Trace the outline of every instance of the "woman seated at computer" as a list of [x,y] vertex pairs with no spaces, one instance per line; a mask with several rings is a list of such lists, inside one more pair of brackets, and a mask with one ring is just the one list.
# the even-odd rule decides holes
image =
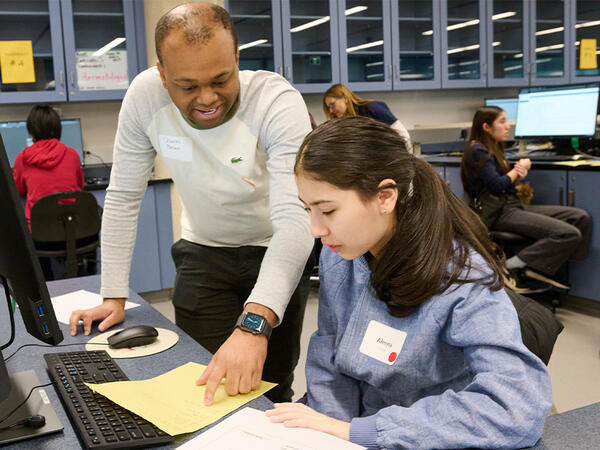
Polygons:
[[532,446],[539,438],[552,401],[550,377],[543,363],[522,344],[518,315],[502,286],[501,267],[484,225],[468,206],[456,198],[428,163],[406,152],[403,140],[392,129],[368,118],[353,117],[328,121],[306,137],[297,155],[295,170],[299,196],[310,215],[312,233],[324,242],[319,266],[320,278],[318,329],[310,340],[306,366],[307,404],[291,403],[276,404],[267,414],[273,422],[283,422],[286,426],[313,428],[370,448],[518,448]]
[[464,152],[461,165],[461,176],[464,189],[482,212],[487,207],[490,212],[487,225],[494,230],[512,232],[529,238],[534,241],[506,261],[506,267],[516,282],[518,287],[527,285],[527,278],[534,278],[564,289],[569,286],[552,278],[567,260],[577,260],[584,259],[588,252],[591,224],[591,218],[587,212],[578,208],[553,205],[524,205],[517,195],[516,185],[527,176],[532,162],[528,159],[521,159],[511,167],[504,154],[503,142],[507,139],[509,128],[504,110],[495,106],[487,106],[479,109],[474,115],[469,142]]
[[323,111],[328,119],[350,116],[359,116],[368,117],[391,126],[394,129],[406,140],[407,146],[407,150],[412,154],[412,145],[408,131],[400,121],[395,116],[384,102],[363,99],[358,96],[343,84],[335,84],[326,91],[323,98]]
[[13,175],[20,196],[26,196],[25,215],[29,224],[31,208],[39,198],[52,193],[73,190],[82,190],[84,183],[81,160],[76,150],[65,145],[60,140],[62,128],[60,118],[55,110],[47,105],[37,105],[32,108],[27,119],[27,129],[33,140],[33,144],[22,151],[16,158],[13,167]]

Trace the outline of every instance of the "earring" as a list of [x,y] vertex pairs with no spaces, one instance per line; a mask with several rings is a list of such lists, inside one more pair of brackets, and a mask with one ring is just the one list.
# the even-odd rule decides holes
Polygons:
[[387,214],[388,213],[387,209],[385,209],[381,212],[384,214]]

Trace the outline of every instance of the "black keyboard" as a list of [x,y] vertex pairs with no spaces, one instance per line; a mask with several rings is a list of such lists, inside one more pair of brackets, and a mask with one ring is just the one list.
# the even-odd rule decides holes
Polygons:
[[592,159],[592,156],[583,154],[566,155],[562,155],[554,153],[534,153],[530,154],[522,155],[515,154],[511,155],[507,155],[507,159],[510,161],[518,160],[523,158],[527,158],[533,161],[564,161],[583,160],[587,160]]
[[105,397],[90,390],[83,382],[100,383],[111,381],[122,381],[129,380],[106,351],[80,351],[76,352],[50,353],[44,355],[48,371],[55,384],[55,388],[83,444],[86,449],[108,449],[146,447],[172,442],[172,437],[142,418],[112,402]]

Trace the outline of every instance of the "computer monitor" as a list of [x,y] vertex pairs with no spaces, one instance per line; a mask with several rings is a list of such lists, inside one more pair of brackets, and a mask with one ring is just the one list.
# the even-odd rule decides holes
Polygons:
[[537,137],[552,138],[564,138],[593,136],[596,128],[596,120],[598,109],[599,89],[598,84],[586,84],[582,85],[552,87],[528,88],[521,89],[518,98],[517,122],[515,132],[515,137],[522,138],[533,138]]
[[517,120],[517,112],[518,98],[485,98],[485,106],[496,106],[502,109],[506,112],[508,122]]
[[[12,297],[16,302],[26,329],[30,335],[47,344],[58,345],[63,339],[63,335],[58,324],[39,262],[34,249],[34,245],[26,222],[22,205],[18,194],[2,139],[0,136],[0,209],[2,216],[0,223],[0,277],[0,284],[5,279]],[[11,392],[11,384],[0,350],[0,411],[8,412],[4,403]],[[6,330],[9,326],[9,318],[3,313],[0,317],[1,326]],[[2,305],[0,311],[5,311],[6,306]]]
[[[12,167],[17,156],[23,149],[33,144],[33,141],[27,130],[26,121],[10,121],[6,122],[0,122],[0,134],[4,142],[10,166]],[[82,138],[80,119],[65,119],[61,120],[62,130],[60,140],[66,145],[75,149],[79,154],[82,165],[84,160]]]

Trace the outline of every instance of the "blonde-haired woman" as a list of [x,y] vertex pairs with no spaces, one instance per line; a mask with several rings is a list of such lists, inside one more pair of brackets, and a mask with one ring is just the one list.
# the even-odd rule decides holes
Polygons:
[[395,116],[384,102],[376,101],[368,99],[363,99],[358,96],[343,84],[334,84],[325,93],[323,99],[323,109],[327,119],[339,118],[347,116],[361,116],[375,119],[380,122],[385,123],[397,131],[397,133],[405,139],[407,150],[412,154],[412,146],[409,133],[405,127]]

